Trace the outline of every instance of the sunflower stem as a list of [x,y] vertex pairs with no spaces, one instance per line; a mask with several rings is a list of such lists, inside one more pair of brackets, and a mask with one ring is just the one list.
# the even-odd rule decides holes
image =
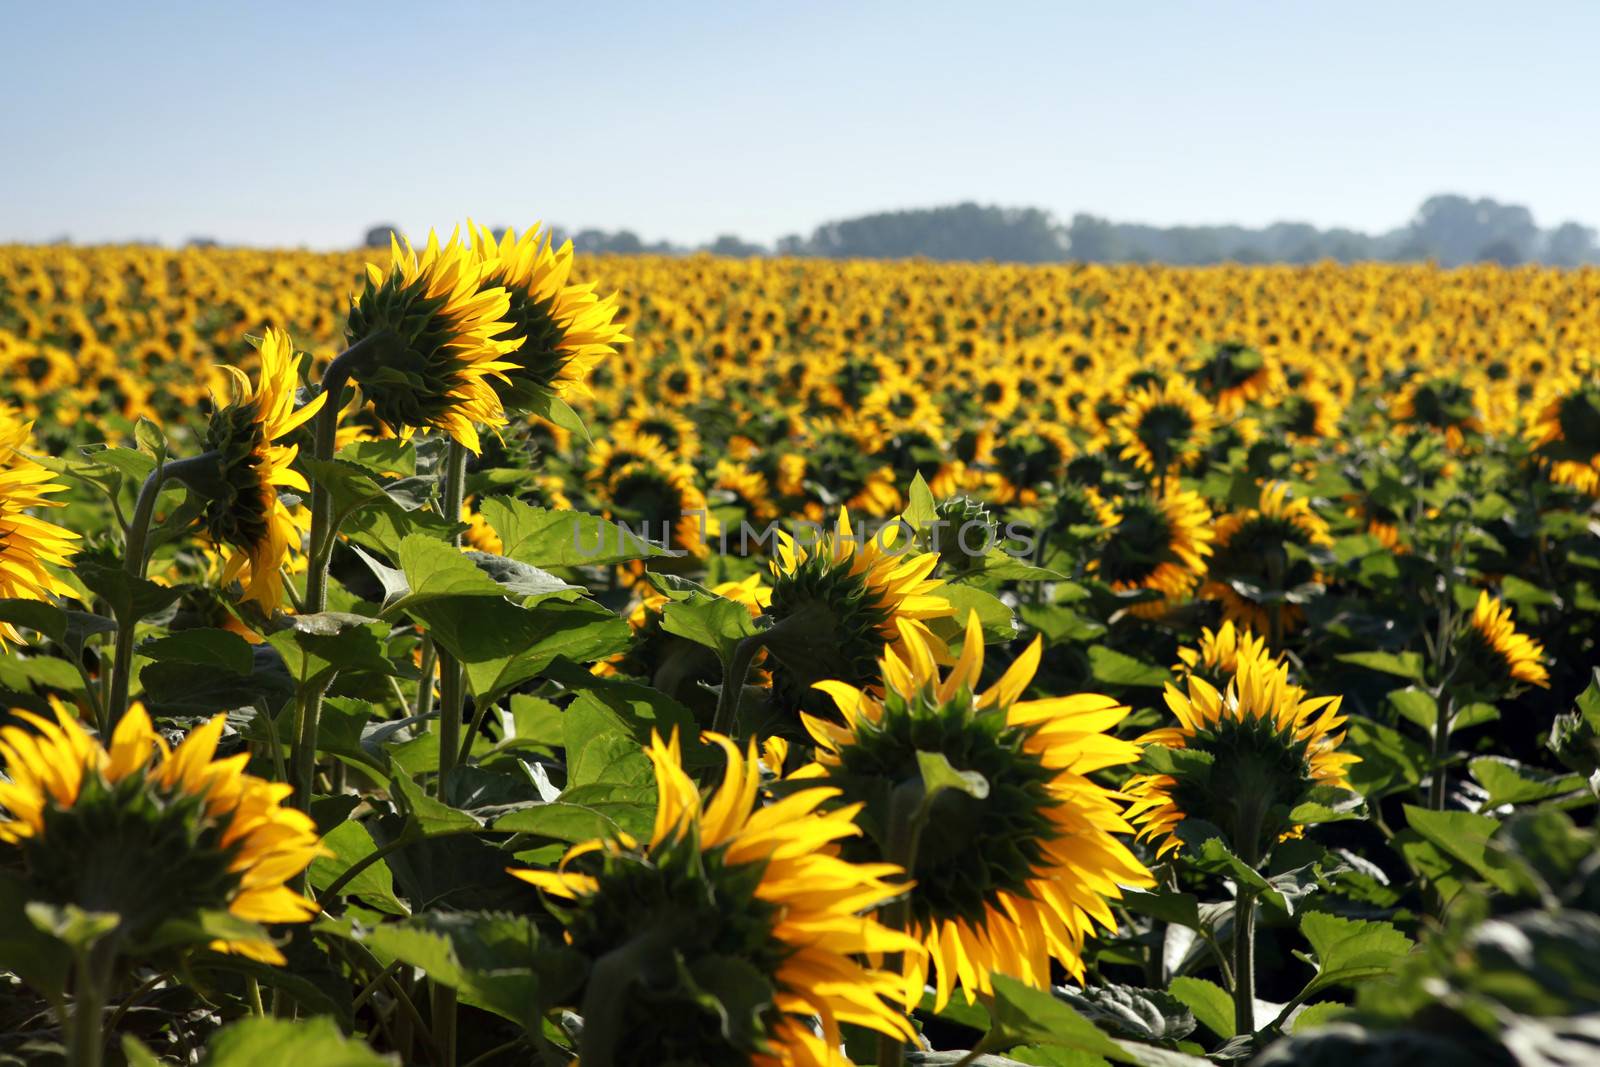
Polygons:
[[[1233,993],[1235,1012],[1235,1027],[1238,1034],[1247,1035],[1255,1033],[1255,982],[1254,947],[1257,912],[1257,891],[1241,884],[1237,886],[1234,913],[1233,970]],[[1270,795],[1257,795],[1252,802],[1241,804],[1236,814],[1233,845],[1241,860],[1253,869],[1258,867],[1263,859],[1265,850],[1261,841],[1266,815],[1272,799]]]
[[[892,795],[885,853],[885,861],[899,866],[909,879],[915,865],[922,829],[928,818],[928,796],[923,781],[919,778],[898,785]],[[909,885],[905,891],[882,909],[884,926],[907,934],[911,925],[911,897]],[[904,1060],[904,1043],[896,1038],[880,1033],[877,1044],[877,1067],[902,1067]],[[901,972],[903,965],[902,953],[894,953],[886,956],[883,969],[891,974]]]
[[765,645],[772,631],[765,631],[742,638],[737,644],[724,664],[724,676],[715,711],[712,730],[723,735],[733,737],[740,721],[740,707],[747,677],[754,658]]
[[435,697],[435,682],[437,671],[437,650],[431,634],[424,634],[421,647],[418,689],[415,712],[415,717],[425,721],[433,712]]
[[[332,361],[323,374],[320,385],[321,394],[327,398],[314,421],[312,458],[327,463],[333,455],[343,392],[353,372],[390,339],[388,331],[379,331],[354,343]],[[328,569],[337,534],[329,488],[314,472],[311,481],[311,521],[306,589],[302,610],[309,615],[326,611]],[[297,729],[291,757],[295,806],[308,812],[312,794],[322,701],[331,678],[302,687],[297,695]]]
[[70,1017],[65,1028],[67,1040],[67,1064],[71,1067],[101,1067],[105,1043],[104,1012],[108,997],[112,964],[115,957],[113,946],[109,940],[103,940],[96,944],[80,948],[75,954],[75,979]]
[[[123,564],[125,572],[135,585],[144,579],[148,564],[148,537],[157,501],[168,478],[180,478],[217,461],[219,454],[213,450],[188,459],[169,462],[158,461],[156,467],[144,481],[137,498],[133,517],[127,529]],[[98,725],[103,735],[110,736],[125,713],[129,699],[134,642],[139,618],[132,604],[133,596],[130,590],[128,603],[110,606],[117,625],[113,658],[110,693],[104,705],[102,718]]]
[[[448,649],[437,648],[440,678],[439,754],[437,790],[441,799],[447,795],[448,782],[457,763],[461,745],[462,714],[465,700],[463,671],[460,663]],[[454,522],[458,519],[463,503],[467,453],[467,447],[452,439],[448,446],[441,504],[441,508],[447,520]],[[460,534],[452,536],[452,543],[459,547]]]

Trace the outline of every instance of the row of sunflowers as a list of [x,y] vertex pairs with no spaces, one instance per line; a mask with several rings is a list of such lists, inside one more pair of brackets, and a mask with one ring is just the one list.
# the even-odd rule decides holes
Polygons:
[[1581,1062],[1600,1034],[1600,877],[1593,820],[1600,783],[1600,271],[1390,266],[1176,269],[575,256],[542,232],[467,227],[387,254],[0,247],[0,758],[0,1049],[18,1062],[114,1063],[747,1064],[1401,1063],[1449,1055],[1484,1064]]

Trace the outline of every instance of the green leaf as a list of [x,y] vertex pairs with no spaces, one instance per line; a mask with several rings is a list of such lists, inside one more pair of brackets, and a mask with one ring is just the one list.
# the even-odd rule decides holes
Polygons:
[[1392,728],[1353,714],[1347,722],[1345,748],[1359,756],[1361,761],[1351,766],[1349,776],[1353,786],[1371,800],[1405,789],[1417,787],[1426,773],[1431,758],[1426,748]]
[[[355,864],[375,852],[378,846],[365,826],[358,821],[344,821],[322,837],[322,844],[334,855],[316,857],[308,871],[309,884],[319,893]],[[387,865],[381,860],[368,866],[347,883],[343,890],[345,895],[359,897],[372,906],[389,914],[408,915],[411,909],[395,896],[392,875]]]
[[1169,991],[1192,1011],[1196,1019],[1220,1038],[1227,1040],[1237,1035],[1233,999],[1226,990],[1211,981],[1192,977],[1176,977],[1169,982]]
[[572,951],[543,946],[536,926],[528,917],[464,912],[433,912],[369,928],[350,919],[318,921],[316,931],[362,943],[383,963],[399,960],[418,968],[431,980],[458,991],[462,1002],[487,1010],[535,1032],[546,1007],[573,989],[584,974]]
[[953,645],[959,645],[964,637],[967,619],[972,612],[976,612],[983,631],[986,645],[1013,640],[1017,633],[1017,624],[1010,609],[994,595],[970,585],[947,585],[939,589],[937,594],[950,602],[954,610],[952,616],[928,620],[928,625],[942,639]]
[[1425,680],[1424,668],[1422,658],[1418,653],[1409,651],[1398,653],[1372,651],[1341,654],[1335,657],[1339,661],[1420,682]]
[[1115,1062],[1132,1063],[1137,1061],[1123,1047],[1068,1005],[1049,993],[1035,989],[1009,976],[998,974],[993,976],[994,1000],[991,1010],[994,1028],[1012,1043],[1032,1043],[1061,1046],[1096,1055]]
[[336,458],[358,465],[379,476],[411,477],[417,474],[416,453],[414,442],[396,438],[374,441],[356,441],[346,445],[338,451]]
[[237,633],[220,629],[195,628],[176,632],[141,643],[138,647],[138,654],[155,661],[218,668],[240,676],[250,675],[254,667],[254,655],[251,644]]
[[956,790],[979,800],[985,799],[989,794],[989,783],[981,773],[974,771],[960,771],[953,767],[943,752],[917,750],[916,755],[923,786],[924,806],[930,803],[937,794],[948,789]]
[[663,549],[624,532],[620,526],[598,516],[572,510],[546,510],[512,498],[492,497],[480,502],[479,509],[502,540],[502,555],[539,567],[568,567],[604,565],[646,558],[682,556],[680,551]]
[[565,746],[568,768],[567,788],[592,784],[653,785],[654,777],[652,766],[642,750],[654,732],[666,740],[676,729],[686,747],[698,734],[690,711],[654,689],[623,683],[597,686],[580,694],[568,707],[563,717]]
[[1179,823],[1175,832],[1186,847],[1186,853],[1189,863],[1196,868],[1231,879],[1241,886],[1255,889],[1263,901],[1288,914],[1293,914],[1293,904],[1283,892],[1230,850],[1216,829],[1200,820],[1191,818]]
[[115,930],[121,923],[121,916],[117,913],[86,910],[72,903],[57,905],[44,901],[31,901],[23,907],[28,920],[39,931],[61,942],[76,954],[89,952],[97,942]]
[[1313,911],[1303,914],[1299,928],[1312,947],[1317,974],[1301,994],[1308,997],[1336,985],[1351,985],[1361,980],[1390,973],[1415,946],[1411,940],[1390,923],[1347,919],[1327,913]]
[[469,813],[450,806],[424,792],[418,784],[405,772],[397,768],[397,772],[390,780],[391,795],[398,801],[402,801],[415,826],[425,836],[437,836],[471,831],[480,828],[481,822]]
[[908,504],[900,516],[913,531],[919,531],[937,520],[937,503],[919,470],[915,475],[907,491]]
[[723,597],[695,593],[685,599],[673,600],[664,606],[660,623],[663,630],[714,650],[725,663],[732,657],[735,646],[742,640],[760,631],[744,605]]
[[1566,794],[1582,787],[1584,779],[1579,775],[1549,775],[1507,757],[1497,756],[1482,756],[1474,759],[1468,764],[1472,777],[1488,791],[1489,795],[1484,804],[1487,809],[1506,804],[1519,804],[1535,802]]
[[1044,636],[1045,640],[1052,645],[1065,642],[1084,643],[1098,639],[1106,633],[1106,625],[1063,604],[1049,604],[1041,605],[1023,604],[1018,610],[1023,622]]
[[129,480],[135,487],[140,486],[156,468],[157,460],[154,456],[137,450],[119,447],[88,446],[81,451],[90,463],[119,473]]
[[503,589],[452,544],[421,534],[410,534],[399,543],[398,562],[407,582],[408,590],[401,598],[385,607],[385,614],[390,615],[403,610],[409,611],[432,601],[447,597],[504,597]]
[[41,928],[27,911],[33,890],[17,875],[0,871],[0,968],[14,973],[36,992],[51,999],[60,997],[66,987],[73,960],[68,946],[51,932]]
[[74,573],[89,591],[105,601],[117,619],[133,622],[161,611],[170,606],[184,594],[184,587],[166,587],[145,579],[134,578],[120,566],[93,559],[75,560]]
[[1305,799],[1291,810],[1289,817],[1295,824],[1312,825],[1341,821],[1364,819],[1368,817],[1365,800],[1361,794],[1350,790],[1325,785],[1315,787],[1308,791]]
[[34,630],[58,643],[65,639],[68,623],[66,611],[50,602],[28,599],[0,599],[0,621]]
[[1404,810],[1409,828],[1449,857],[1505,892],[1514,892],[1517,888],[1514,876],[1509,872],[1495,868],[1486,862],[1487,843],[1500,825],[1496,819],[1474,813],[1450,811],[1442,812],[1406,805]]
[[1094,985],[1081,990],[1070,986],[1057,987],[1055,994],[1097,1025],[1121,1037],[1150,1042],[1165,1042],[1181,1040],[1195,1030],[1196,1018],[1187,1005],[1168,992],[1115,984]]
[[1413,686],[1390,691],[1386,698],[1400,716],[1426,732],[1432,733],[1438,716],[1438,705],[1433,695]]
[[1123,904],[1131,911],[1198,931],[1202,929],[1198,900],[1193,894],[1167,891],[1149,891],[1125,889],[1123,893]]
[[625,648],[632,634],[625,619],[591,601],[546,601],[529,610],[500,599],[476,598],[445,598],[415,611],[439,644],[461,660],[474,699],[490,701],[521,683],[540,676],[558,657],[588,664]]
[[1135,687],[1160,687],[1172,680],[1172,675],[1165,667],[1142,660],[1103,646],[1096,645],[1089,648],[1088,653],[1091,675],[1095,680],[1108,685]]
[[295,1021],[268,1016],[246,1018],[228,1026],[212,1037],[201,1067],[276,1067],[287,1063],[319,1067],[398,1067],[400,1060],[396,1054],[381,1055],[358,1039],[345,1036],[331,1017],[318,1017]]

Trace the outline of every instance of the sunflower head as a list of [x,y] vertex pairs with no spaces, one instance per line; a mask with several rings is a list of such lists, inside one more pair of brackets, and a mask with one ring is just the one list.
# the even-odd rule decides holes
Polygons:
[[709,554],[708,539],[720,534],[720,524],[709,512],[705,496],[698,486],[694,469],[689,463],[668,459],[662,462],[636,461],[625,463],[608,480],[604,489],[608,517],[619,519],[649,539],[670,541],[671,547],[686,551],[694,558],[703,559]]
[[505,320],[511,300],[505,287],[484,281],[485,265],[476,251],[459,243],[455,234],[442,246],[432,231],[422,253],[391,235],[391,263],[388,271],[368,263],[366,287],[351,303],[347,329],[352,345],[369,339],[378,347],[359,361],[352,373],[379,421],[392,431],[406,436],[418,429],[437,428],[476,453],[480,446],[475,425],[502,426],[507,421],[494,384],[517,366],[504,357],[518,342],[499,339],[512,325]]
[[1223,687],[1237,672],[1242,661],[1273,658],[1263,637],[1256,636],[1247,626],[1236,627],[1233,621],[1226,619],[1218,629],[1202,628],[1200,639],[1195,647],[1180,647],[1177,652],[1178,661],[1171,669],[1179,676],[1198,675],[1216,687]]
[[1270,482],[1262,486],[1257,506],[1223,515],[1216,523],[1214,550],[1202,596],[1221,600],[1226,618],[1259,633],[1290,632],[1304,620],[1302,604],[1322,580],[1313,555],[1332,546],[1329,527],[1304,498],[1290,498],[1287,482]]
[[572,280],[574,257],[571,240],[553,249],[550,235],[537,224],[519,236],[514,229],[506,229],[497,240],[489,229],[479,226],[473,233],[474,248],[485,264],[481,285],[485,290],[504,289],[508,303],[501,317],[508,326],[497,337],[503,347],[499,359],[509,365],[490,382],[507,410],[529,408],[541,394],[589,395],[588,376],[596,365],[630,340],[616,319],[619,311],[616,295],[598,297],[593,283],[579,284]]
[[1338,750],[1343,737],[1339,698],[1312,698],[1288,680],[1288,667],[1268,659],[1240,657],[1236,672],[1221,692],[1197,674],[1190,674],[1183,689],[1167,684],[1166,702],[1179,723],[1141,736],[1140,743],[1185,753],[1160,773],[1135,775],[1123,788],[1135,799],[1129,814],[1142,837],[1155,840],[1162,855],[1181,847],[1177,827],[1186,819],[1201,820],[1222,830],[1236,853],[1250,863],[1260,859],[1278,839],[1297,832],[1288,815],[1317,786],[1349,787],[1346,771],[1358,758]]
[[1218,344],[1190,360],[1187,369],[1190,379],[1201,393],[1223,414],[1235,413],[1248,402],[1261,397],[1271,376],[1269,365],[1260,352],[1240,342],[1232,341]]
[[[24,454],[31,436],[31,424],[18,419],[10,408],[0,403],[0,598],[46,600],[53,595],[73,595],[73,589],[49,571],[51,566],[67,565],[80,535],[44,521],[28,513],[34,508],[62,506],[49,497],[69,487],[54,480],[54,474]],[[5,652],[8,641],[20,642],[20,634],[8,623],[0,622],[0,653]]]
[[1214,418],[1212,406],[1183,379],[1173,377],[1130,392],[1122,411],[1112,419],[1112,428],[1117,441],[1122,445],[1121,456],[1149,475],[1164,475],[1174,470],[1189,467],[1201,458]]
[[1512,609],[1484,590],[1480,594],[1473,612],[1458,641],[1458,656],[1467,676],[1465,680],[1498,694],[1520,684],[1549,688],[1549,675],[1544,663],[1544,646],[1516,629],[1512,617]]
[[1163,494],[1148,493],[1128,498],[1116,505],[1114,523],[1090,567],[1117,592],[1148,590],[1158,594],[1157,599],[1133,605],[1132,612],[1145,617],[1159,617],[1172,605],[1188,598],[1206,570],[1205,558],[1212,553],[1211,512],[1198,494],[1169,485]]
[[299,446],[281,442],[320,410],[327,398],[324,393],[296,410],[295,399],[302,357],[295,354],[287,333],[269,328],[259,346],[261,367],[257,386],[239,369],[225,366],[234,389],[232,399],[212,416],[205,437],[206,449],[218,453],[216,477],[207,481],[207,498],[203,519],[209,538],[230,552],[223,574],[223,583],[242,578],[245,600],[256,602],[269,615],[283,603],[281,569],[292,549],[298,547],[305,518],[298,519],[279,495],[280,488],[309,492],[305,479],[292,466]]
[[940,560],[936,553],[917,553],[900,540],[901,527],[891,524],[872,536],[852,530],[847,510],[841,507],[837,524],[806,546],[780,530],[777,557],[772,563],[772,598],[767,614],[775,620],[766,646],[774,661],[774,683],[778,696],[790,706],[820,713],[829,707],[826,697],[810,690],[814,682],[835,678],[859,685],[873,685],[884,648],[903,642],[905,632],[916,632],[943,655],[943,646],[927,627],[925,621],[952,615],[954,610],[947,599],[936,592],[943,582],[930,576]]
[[[654,830],[646,843],[621,835],[579,845],[568,852],[557,871],[513,870],[509,873],[543,890],[550,906],[563,920],[571,948],[595,965],[577,1001],[591,1021],[603,1011],[609,1025],[585,1031],[583,1057],[601,1041],[617,1050],[617,1062],[692,1067],[817,1067],[849,1064],[838,1056],[841,1023],[857,1024],[903,1040],[912,1034],[904,1017],[894,1006],[899,978],[856,961],[857,957],[888,952],[920,953],[920,944],[859,914],[895,895],[898,867],[852,864],[836,856],[836,842],[858,835],[854,807],[820,810],[834,792],[814,787],[766,807],[758,806],[761,772],[754,745],[744,754],[725,736],[704,735],[725,750],[728,765],[721,785],[706,799],[684,770],[677,734],[667,743],[654,736],[649,747],[659,798]],[[610,991],[597,986],[604,968],[619,971]]]
[[996,517],[982,502],[967,496],[953,496],[938,502],[935,507],[935,521],[930,544],[947,570],[957,573],[973,569],[999,541],[1000,525]]
[[[817,762],[793,777],[821,781],[839,790],[844,801],[864,805],[860,820],[876,843],[846,842],[846,857],[887,851],[893,812],[906,790],[922,791],[925,825],[911,867],[910,932],[925,944],[935,971],[941,1008],[958,982],[969,998],[990,991],[991,973],[1007,974],[1038,985],[1048,985],[1052,958],[1083,980],[1081,949],[1088,930],[1114,925],[1107,901],[1121,897],[1119,885],[1149,885],[1149,874],[1114,834],[1131,833],[1115,794],[1087,778],[1093,771],[1136,761],[1138,747],[1106,733],[1129,712],[1111,698],[1090,694],[1039,700],[1021,699],[1039,662],[1041,645],[1037,638],[988,690],[977,689],[984,659],[982,631],[971,615],[959,661],[942,679],[931,650],[916,632],[883,654],[880,686],[870,690],[839,681],[818,682],[842,711],[842,724],[807,715],[804,722],[817,745]],[[937,755],[979,787],[926,792],[922,769],[929,754]],[[908,957],[905,966],[907,1001],[920,997],[929,968],[922,961]]]
[[[315,906],[285,885],[322,851],[314,825],[306,814],[280,806],[292,787],[245,774],[246,755],[214,759],[226,716],[218,716],[197,728],[174,750],[154,730],[142,707],[135,703],[121,719],[108,749],[82,728],[73,715],[58,704],[54,721],[22,711],[12,713],[31,729],[16,725],[0,728],[0,758],[4,758],[7,781],[0,785],[0,855],[21,873],[39,900],[120,915],[116,936],[134,945],[165,922],[210,909],[260,923],[304,922],[315,914]],[[270,941],[260,938],[211,945],[268,962],[284,962]]]

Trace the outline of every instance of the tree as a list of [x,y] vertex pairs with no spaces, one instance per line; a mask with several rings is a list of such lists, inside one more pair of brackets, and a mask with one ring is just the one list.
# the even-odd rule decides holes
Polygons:
[[367,230],[363,240],[363,246],[370,248],[388,248],[391,242],[391,235],[398,237],[402,235],[399,227],[393,224],[382,224],[371,227]]

